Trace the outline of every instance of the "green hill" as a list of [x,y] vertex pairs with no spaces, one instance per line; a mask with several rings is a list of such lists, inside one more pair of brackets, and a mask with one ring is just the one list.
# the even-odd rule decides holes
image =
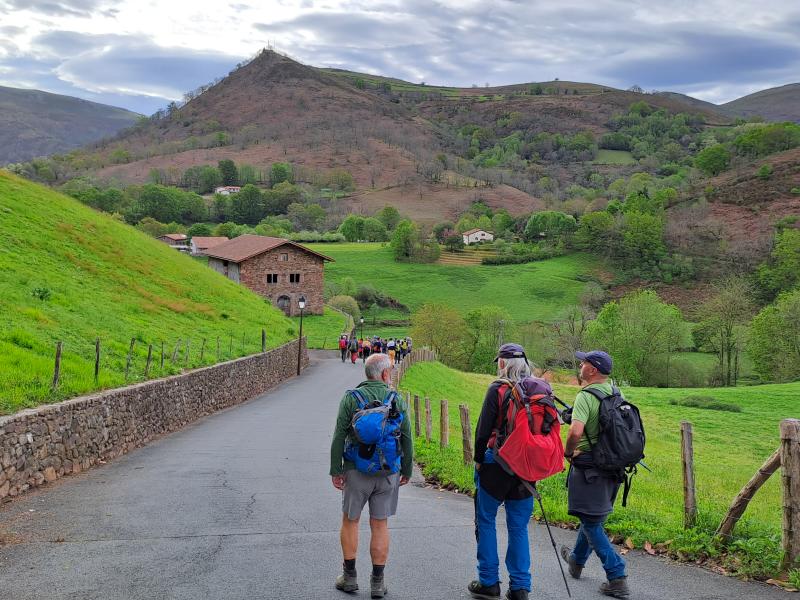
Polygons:
[[[143,380],[148,345],[152,343],[154,357],[150,378],[179,372],[184,368],[213,363],[227,358],[258,352],[261,348],[261,328],[266,329],[270,349],[296,336],[294,325],[257,295],[215,273],[201,263],[134,229],[49,189],[0,171],[0,302],[0,414],[35,405],[59,400],[98,389],[124,385],[127,356],[132,338],[136,339],[129,381]],[[61,383],[55,392],[51,390],[56,342],[63,341]],[[95,339],[101,339],[101,365],[99,383],[94,382]],[[182,340],[173,363],[172,359],[178,340]],[[162,341],[166,361],[161,369]]]

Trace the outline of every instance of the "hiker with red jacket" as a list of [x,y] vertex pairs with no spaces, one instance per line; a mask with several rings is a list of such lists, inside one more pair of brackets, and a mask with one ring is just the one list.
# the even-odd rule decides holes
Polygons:
[[357,340],[355,336],[351,336],[348,343],[348,347],[350,354],[351,363],[355,365],[358,354],[359,345]]
[[341,356],[341,360],[343,363],[345,362],[348,350],[348,340],[346,335],[341,335],[338,344]]
[[[500,346],[496,359],[498,366],[498,379],[491,384],[486,394],[475,434],[475,515],[477,546],[478,578],[469,584],[468,590],[473,598],[495,600],[500,598],[499,560],[497,546],[496,517],[501,504],[505,505],[506,523],[508,531],[508,544],[505,561],[510,578],[509,589],[505,597],[509,600],[527,600],[531,587],[530,558],[528,527],[533,508],[533,496],[517,476],[510,474],[498,463],[495,448],[499,431],[503,424],[502,404],[510,387],[521,382],[535,386],[543,386],[541,392],[549,391],[549,385],[544,381],[530,377],[531,369],[523,349],[519,344],[508,343]],[[523,390],[526,395],[538,390]]]
[[574,548],[561,546],[561,554],[568,564],[570,576],[579,580],[585,564],[593,552],[601,559],[608,581],[602,584],[599,591],[605,595],[617,598],[629,598],[630,592],[627,581],[625,560],[613,549],[604,530],[604,524],[613,507],[621,482],[619,477],[597,468],[592,458],[592,448],[597,445],[600,434],[600,400],[595,394],[608,397],[614,391],[609,378],[613,365],[612,358],[606,352],[595,350],[588,352],[578,352],[574,355],[580,360],[580,381],[584,386],[577,396],[572,410],[570,427],[566,442],[564,455],[571,464],[568,476],[568,513],[579,518],[581,523]]

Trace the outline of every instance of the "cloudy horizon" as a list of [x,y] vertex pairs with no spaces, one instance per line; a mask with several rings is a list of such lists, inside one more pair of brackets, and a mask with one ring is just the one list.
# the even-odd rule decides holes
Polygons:
[[468,87],[489,84],[493,86],[558,79],[602,84],[625,89],[637,84],[644,89],[679,92],[720,104],[759,90],[800,81],[800,7],[785,1],[737,2],[709,1],[700,6],[685,0],[668,0],[656,6],[642,1],[597,0],[590,5],[574,0],[551,3],[518,1],[328,0],[324,2],[277,0],[252,4],[245,0],[225,4],[180,0],[165,5],[152,0],[0,0],[0,85],[37,89],[84,98],[149,114],[192,89],[225,75],[238,64],[268,45],[308,65],[346,69],[436,85]]

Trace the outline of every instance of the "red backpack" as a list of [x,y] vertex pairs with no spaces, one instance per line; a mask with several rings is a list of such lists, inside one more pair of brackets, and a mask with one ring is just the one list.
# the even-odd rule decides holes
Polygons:
[[339,341],[339,348],[342,349],[346,349],[347,347],[347,340],[344,338],[340,338]]
[[564,470],[564,449],[560,434],[560,423],[553,399],[552,389],[546,381],[531,376],[513,384],[505,379],[498,390],[498,399],[500,407],[493,448],[496,462],[508,473],[530,482],[540,481]]

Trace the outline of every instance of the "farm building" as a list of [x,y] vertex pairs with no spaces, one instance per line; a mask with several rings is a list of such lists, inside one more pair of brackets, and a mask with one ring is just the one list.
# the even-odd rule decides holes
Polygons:
[[189,240],[188,235],[176,233],[169,233],[158,237],[157,239],[171,246],[171,247],[180,251],[187,252],[189,251]]
[[215,194],[228,195],[240,192],[241,188],[240,186],[221,186],[215,188],[214,192]]
[[470,230],[463,232],[462,236],[464,244],[467,245],[484,241],[493,241],[494,237],[492,233],[479,229],[470,229]]
[[324,272],[324,263],[333,259],[286,239],[253,235],[243,235],[208,249],[207,253],[209,267],[266,298],[289,316],[299,315],[298,300],[303,295],[306,301],[305,311],[310,314],[323,314],[324,302],[323,294]]
[[207,250],[225,242],[229,241],[229,238],[217,236],[213,237],[199,236],[191,237],[190,247],[192,256],[202,256],[206,254]]

